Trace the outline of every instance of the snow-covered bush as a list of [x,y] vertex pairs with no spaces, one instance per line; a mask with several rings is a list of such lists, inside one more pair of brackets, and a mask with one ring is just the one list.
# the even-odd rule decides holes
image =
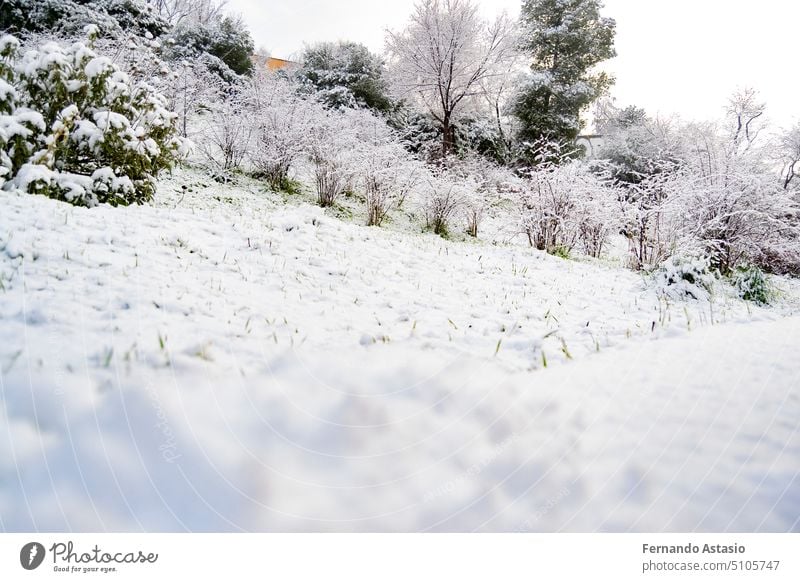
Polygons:
[[119,37],[126,33],[142,36],[149,34],[156,38],[168,29],[169,23],[160,16],[151,3],[143,0],[2,0],[0,7],[0,30],[19,35],[31,33],[50,33],[65,37],[80,35],[86,25],[95,25],[102,36]]
[[758,102],[755,91],[746,90],[733,96],[728,106],[726,119],[721,123],[684,124],[676,120],[650,120],[641,110],[631,109],[616,112],[606,124],[607,141],[600,151],[601,160],[594,163],[594,170],[618,184],[623,218],[622,232],[629,241],[631,266],[636,269],[646,269],[659,264],[674,254],[698,253],[707,258],[712,269],[729,275],[741,264],[750,263],[772,272],[800,274],[800,209],[776,171],[759,137],[763,129],[764,104]]
[[772,176],[750,173],[739,168],[720,176],[712,176],[693,183],[684,194],[682,218],[682,229],[685,236],[696,240],[702,247],[712,266],[724,274],[731,272],[744,262],[757,260],[763,249],[772,245],[782,232],[792,228],[784,219],[784,211],[791,209],[791,204]]
[[578,231],[578,238],[585,253],[593,258],[600,258],[610,237],[620,232],[621,224],[621,213],[619,205],[619,194],[617,190],[598,181],[594,182],[588,177],[589,181],[582,190],[582,195],[577,199],[575,207],[575,221]]
[[465,194],[463,185],[454,177],[449,175],[446,171],[439,171],[430,174],[424,181],[423,190],[422,206],[427,225],[435,234],[445,236],[449,234],[449,225],[458,210],[462,206]]
[[247,106],[242,100],[235,96],[212,104],[211,109],[203,118],[200,134],[196,143],[205,165],[216,180],[226,181],[231,178],[231,173],[239,169],[248,155],[253,131],[253,122],[250,116],[251,112]]
[[626,185],[620,189],[620,196],[622,227],[621,231],[627,240],[629,248],[629,266],[636,270],[649,269],[661,263],[678,250],[678,240],[680,236],[680,216],[682,209],[678,200],[684,186],[683,175],[676,173],[659,173],[647,176],[638,183]]
[[672,210],[679,210],[673,203],[673,194],[680,191],[684,183],[677,184],[686,170],[688,150],[683,130],[676,119],[649,118],[644,110],[634,107],[619,109],[612,104],[607,104],[597,112],[596,122],[604,135],[604,140],[591,164],[594,172],[604,180],[608,180],[616,190],[622,222],[620,231],[628,241],[630,255],[629,264],[631,268],[639,270],[652,268],[661,263],[676,251],[679,234]]
[[672,172],[684,165],[688,155],[685,140],[678,121],[674,119],[649,118],[643,110],[633,107],[619,110],[611,106],[612,111],[604,111],[604,118],[600,122],[604,139],[597,152],[597,160],[592,161],[595,169],[614,182],[625,186],[638,184],[654,176]]
[[392,115],[392,124],[397,130],[400,137],[406,148],[421,160],[430,161],[437,159],[441,153],[441,130],[437,125],[435,120],[429,115],[405,108],[401,108]]
[[248,99],[253,112],[253,119],[255,126],[253,140],[249,149],[249,159],[256,176],[263,177],[274,190],[290,190],[290,174],[298,160],[303,156],[307,139],[315,117],[323,114],[321,106],[311,100],[301,99],[297,94],[295,86],[283,77],[274,74],[262,73],[254,76]]
[[484,218],[490,209],[500,203],[501,195],[509,180],[516,181],[511,171],[490,161],[475,151],[468,151],[458,158],[452,157],[443,161],[447,168],[447,179],[455,181],[458,189],[461,193],[460,213],[464,220],[466,234],[477,239]]
[[380,226],[393,207],[399,207],[415,186],[424,172],[422,165],[410,155],[396,137],[395,132],[381,119],[364,111],[352,113],[355,118],[361,118],[358,127],[356,148],[360,150],[359,155],[354,159],[357,184],[364,191],[367,207],[367,226]]
[[306,152],[312,165],[318,204],[323,207],[333,206],[339,197],[346,191],[351,189],[357,173],[353,157],[358,154],[353,149],[357,142],[355,125],[349,123],[349,111],[325,111],[309,129],[306,145]]
[[683,187],[673,195],[677,203],[683,239],[695,242],[709,259],[711,266],[724,274],[732,273],[739,265],[750,263],[765,269],[792,270],[791,264],[800,257],[800,231],[798,202],[782,187],[777,174],[767,161],[768,156],[758,140],[758,130],[755,124],[761,109],[751,104],[752,94],[736,97],[733,118],[728,120],[729,128],[709,125],[694,129],[695,154],[683,181]]
[[554,167],[543,167],[532,172],[519,200],[521,227],[532,247],[552,253],[557,249],[564,248],[571,250],[577,239],[577,232],[572,221],[573,201],[570,195],[570,185],[566,182],[564,174]]
[[96,54],[91,46],[97,31],[90,29],[88,44],[77,42],[69,46],[51,42],[26,51],[20,56],[20,43],[12,36],[4,36],[0,41],[0,141],[3,188],[42,194],[78,205],[93,206],[99,203],[121,204],[140,203],[151,199],[155,191],[155,178],[160,171],[171,168],[176,161],[186,153],[188,143],[176,136],[176,115],[168,110],[165,98],[145,83],[134,83],[107,58]]
[[586,165],[577,161],[562,165],[543,164],[531,172],[518,198],[522,231],[527,237],[530,245],[540,250],[567,255],[580,243],[589,255],[599,256],[608,237],[619,228],[617,195],[590,173]]
[[699,300],[708,298],[713,287],[715,277],[710,273],[708,260],[703,257],[680,256],[676,255],[661,263],[653,272],[653,277],[656,291],[661,295],[677,299],[691,298]]
[[213,73],[209,68],[206,61],[203,57],[189,60],[184,60],[174,64],[163,82],[165,95],[168,99],[170,107],[178,117],[178,126],[181,137],[194,139],[199,131],[199,122],[203,114],[212,110],[215,104],[223,99],[224,87],[218,76]]
[[480,227],[488,207],[489,203],[487,199],[490,194],[490,191],[485,184],[479,184],[469,177],[467,177],[463,189],[465,194],[462,207],[466,225],[466,233],[473,238],[477,238],[479,233]]
[[750,265],[744,265],[737,268],[733,274],[731,280],[739,295],[742,299],[764,305],[770,303],[773,295],[773,290],[764,272],[757,267]]
[[390,210],[395,207],[399,208],[410,192],[417,184],[420,169],[419,165],[409,159],[398,158],[399,151],[395,144],[391,144],[373,151],[361,176],[364,182],[364,191],[367,207],[367,226],[381,226]]

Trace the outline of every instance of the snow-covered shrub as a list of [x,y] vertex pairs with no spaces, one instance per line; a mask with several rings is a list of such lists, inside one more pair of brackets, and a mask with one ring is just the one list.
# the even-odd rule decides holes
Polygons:
[[161,83],[164,87],[164,94],[168,99],[170,107],[178,117],[178,127],[182,137],[194,139],[199,131],[199,122],[203,114],[212,110],[215,104],[223,99],[224,87],[218,76],[211,71],[206,60],[201,57],[194,59],[176,62],[166,74],[166,78]]
[[489,209],[499,203],[501,196],[501,192],[509,179],[515,179],[510,171],[495,164],[474,151],[468,151],[458,158],[452,157],[442,162],[448,169],[447,175],[448,179],[456,181],[458,189],[461,193],[460,213],[465,223],[465,231],[469,236],[477,238],[480,230],[481,224]]
[[392,207],[400,207],[411,190],[417,183],[419,166],[412,161],[396,159],[397,153],[392,146],[378,149],[373,152],[368,166],[362,175],[364,182],[364,191],[367,207],[367,226],[381,226]]
[[674,119],[650,119],[643,110],[633,107],[619,110],[612,107],[613,111],[605,113],[605,119],[600,121],[604,140],[597,150],[597,159],[593,163],[595,169],[601,172],[615,183],[627,186],[638,184],[651,177],[672,172],[684,165],[688,155],[686,143],[678,121]]
[[620,214],[616,193],[613,189],[603,186],[586,190],[583,197],[577,201],[575,212],[575,220],[578,230],[578,238],[585,253],[593,258],[600,258],[610,237],[619,232],[621,223]]
[[703,257],[680,256],[676,255],[661,263],[653,272],[653,277],[656,290],[661,295],[679,299],[685,298],[700,299],[707,299],[713,287],[715,277],[710,273],[708,260]]
[[660,264],[678,250],[681,224],[680,219],[682,208],[679,201],[684,185],[683,176],[677,173],[660,173],[646,177],[637,183],[628,185],[620,189],[622,232],[628,242],[630,255],[629,266],[636,270],[648,269]]
[[742,299],[764,305],[770,303],[773,293],[772,288],[764,272],[757,267],[750,265],[744,265],[737,268],[733,274],[731,280],[739,295]]
[[254,172],[258,177],[263,177],[274,190],[289,190],[291,183],[290,174],[298,160],[303,156],[307,138],[315,117],[322,115],[322,106],[310,100],[302,99],[297,95],[295,86],[281,76],[267,73],[255,74],[248,99],[253,112],[255,129],[248,156]]
[[572,249],[577,239],[577,233],[572,220],[573,201],[570,196],[569,185],[565,182],[563,174],[553,167],[543,167],[532,172],[519,200],[521,227],[532,247],[549,252],[561,247]]
[[398,208],[415,186],[423,171],[420,164],[407,152],[396,136],[394,131],[381,119],[364,111],[353,113],[354,117],[363,119],[358,124],[357,135],[359,154],[354,160],[358,187],[363,189],[367,206],[367,226],[380,226],[393,206]]
[[435,234],[445,236],[449,233],[449,223],[463,203],[464,197],[464,188],[455,177],[449,175],[444,170],[437,173],[431,174],[425,179],[422,206],[427,225]]
[[197,146],[206,167],[217,180],[226,181],[231,178],[231,173],[239,169],[246,158],[249,151],[253,130],[253,121],[250,117],[251,112],[243,101],[235,95],[223,101],[219,101],[211,105],[211,111],[204,115],[200,134],[197,139]]
[[673,196],[684,185],[677,183],[687,162],[688,152],[685,137],[677,119],[650,119],[643,110],[633,107],[619,110],[612,105],[598,115],[598,122],[604,135],[604,140],[597,153],[597,159],[592,162],[594,172],[615,187],[622,216],[621,231],[628,241],[630,255],[629,266],[637,270],[648,269],[658,265],[676,251],[678,237],[677,226],[672,210],[679,210],[673,203]]
[[771,240],[764,244],[757,255],[751,259],[753,263],[766,272],[781,275],[789,275],[795,277],[800,277],[800,211],[796,207],[785,214],[784,219],[787,225],[783,227],[783,232],[772,233]]
[[407,149],[422,160],[429,161],[437,159],[441,153],[441,131],[436,122],[430,115],[406,108],[402,108],[392,115],[392,124],[397,130],[402,141]]
[[538,249],[553,253],[569,254],[580,241],[589,255],[599,256],[607,239],[619,227],[618,204],[615,193],[588,171],[587,166],[579,161],[561,165],[544,164],[532,171],[519,197],[521,228],[527,237],[530,245]]
[[96,54],[91,46],[97,31],[91,29],[88,44],[79,42],[66,46],[51,42],[26,51],[20,56],[19,42],[12,36],[4,36],[0,41],[0,146],[2,158],[4,188],[42,194],[78,205],[93,206],[99,203],[121,204],[140,203],[151,199],[155,191],[155,178],[160,171],[171,168],[176,161],[185,154],[188,143],[176,136],[176,115],[168,110],[165,98],[145,83],[134,83],[107,58]]
[[466,225],[466,233],[470,236],[474,238],[478,237],[480,227],[487,210],[487,202],[486,198],[488,193],[484,186],[480,185],[475,182],[468,182],[465,186],[464,190],[465,194],[463,204],[463,213]]
[[783,219],[783,213],[791,206],[789,200],[778,187],[773,177],[732,170],[725,175],[708,177],[694,182],[684,195],[683,206],[683,231],[687,237],[695,238],[702,246],[712,266],[724,274],[732,272],[737,266],[759,256],[762,248],[769,246],[776,233],[789,227]]
[[309,129],[306,145],[306,151],[312,165],[318,204],[323,207],[333,206],[339,197],[346,191],[352,188],[357,171],[353,162],[354,147],[357,142],[354,125],[349,122],[348,111],[326,111]]
[[[724,274],[732,273],[739,265],[749,263],[767,269],[777,268],[791,272],[791,264],[800,257],[800,208],[796,199],[782,187],[777,172],[768,162],[767,153],[757,140],[758,131],[755,125],[747,128],[746,120],[751,117],[755,123],[761,110],[752,108],[751,97],[745,96],[734,111],[734,118],[728,120],[729,129],[713,125],[688,128],[695,141],[695,154],[688,168],[681,191],[674,193],[683,238],[696,243],[710,260],[711,266]],[[739,117],[744,115],[745,125],[739,129]]]
[[85,26],[94,25],[103,36],[118,37],[128,32],[140,36],[147,34],[157,37],[169,29],[169,23],[160,16],[149,1],[142,0],[3,0],[0,4],[0,29],[13,34],[26,35],[30,33],[52,33],[62,37],[76,36],[81,34]]
[[316,153],[312,155],[312,161],[314,165],[314,176],[317,195],[317,202],[322,207],[329,207],[333,206],[340,196],[350,187],[353,176],[349,169],[333,156],[320,155],[321,149],[316,149]]

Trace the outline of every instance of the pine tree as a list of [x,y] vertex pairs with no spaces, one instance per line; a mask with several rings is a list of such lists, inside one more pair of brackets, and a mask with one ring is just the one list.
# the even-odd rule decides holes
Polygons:
[[607,89],[614,80],[606,74],[592,72],[596,65],[616,55],[613,44],[615,32],[615,20],[600,16],[601,0],[524,0],[521,11],[522,35],[521,49],[532,58],[531,71],[513,106],[513,111],[520,121],[519,139],[529,146],[546,141],[551,141],[572,144],[582,128],[580,113]]

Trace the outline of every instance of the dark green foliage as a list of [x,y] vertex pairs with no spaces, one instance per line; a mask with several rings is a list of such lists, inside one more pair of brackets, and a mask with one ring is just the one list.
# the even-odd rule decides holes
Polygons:
[[685,164],[687,156],[681,136],[673,129],[669,123],[648,118],[643,109],[631,106],[620,110],[613,108],[605,114],[603,119],[597,121],[604,141],[599,153],[602,159],[594,163],[595,169],[601,171],[616,183],[626,187],[635,186],[664,174],[673,172]]
[[548,249],[548,253],[559,258],[567,260],[571,258],[571,252],[569,247],[564,245],[559,245],[549,250]]
[[441,126],[428,114],[418,112],[405,107],[402,107],[389,118],[388,122],[391,127],[397,131],[402,142],[408,150],[424,159],[431,158],[441,150]]
[[582,128],[580,113],[610,86],[612,79],[604,73],[592,73],[593,66],[616,55],[613,46],[615,21],[600,16],[600,0],[525,0],[522,7],[521,18],[523,29],[522,50],[531,57],[531,72],[513,104],[513,112],[521,124],[518,136],[522,142],[534,143],[544,139],[561,143],[573,143]]
[[[511,155],[509,147],[491,120],[475,116],[462,119],[454,126],[455,146],[454,154],[461,155],[474,152],[496,163],[505,164]],[[387,123],[397,131],[408,150],[424,159],[435,160],[441,155],[442,131],[441,125],[430,115],[402,108],[391,116]]]
[[387,114],[394,105],[388,96],[388,86],[384,76],[384,66],[381,58],[373,54],[363,45],[352,42],[342,42],[334,43],[326,42],[307,48],[303,54],[302,67],[297,73],[299,80],[319,93],[321,100],[330,107],[343,107],[363,106]]
[[66,201],[76,205],[91,206],[101,203],[120,205],[145,202],[153,198],[155,187],[155,178],[160,171],[171,168],[184,151],[185,142],[177,138],[176,115],[166,109],[166,100],[147,84],[135,84],[107,58],[97,56],[89,46],[79,43],[62,46],[51,43],[38,47],[28,47],[21,58],[17,40],[7,35],[0,43],[0,79],[5,87],[0,102],[0,112],[5,113],[4,131],[0,133],[0,183],[5,189],[17,189]]
[[773,292],[768,280],[763,271],[757,267],[749,265],[745,265],[737,268],[732,276],[732,281],[739,294],[742,299],[762,305],[766,305],[770,303],[772,298]]
[[[236,75],[251,75],[254,69],[252,56],[254,52],[254,44],[249,32],[243,23],[239,19],[225,18],[223,20],[209,24],[193,24],[179,25],[168,37],[173,59],[184,58],[194,58],[205,53],[215,57]],[[226,78],[226,72],[223,68],[216,71],[222,78]]]
[[0,30],[19,35],[27,33],[52,33],[64,36],[76,36],[81,35],[84,27],[91,24],[97,26],[101,35],[115,37],[120,36],[124,33],[139,36],[150,34],[156,38],[168,30],[169,24],[158,15],[151,5],[141,0],[0,0]]

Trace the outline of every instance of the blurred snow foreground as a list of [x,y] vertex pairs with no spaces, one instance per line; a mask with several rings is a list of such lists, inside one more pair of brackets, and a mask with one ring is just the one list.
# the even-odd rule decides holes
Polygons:
[[777,306],[758,308],[722,291],[707,300],[668,300],[640,276],[606,263],[560,260],[522,247],[448,242],[437,237],[348,225],[311,206],[285,206],[258,193],[222,186],[202,188],[183,175],[161,185],[156,206],[82,210],[41,197],[0,194],[0,530],[105,531],[624,531],[651,530],[800,531],[800,372],[796,358],[800,330],[789,288]]

